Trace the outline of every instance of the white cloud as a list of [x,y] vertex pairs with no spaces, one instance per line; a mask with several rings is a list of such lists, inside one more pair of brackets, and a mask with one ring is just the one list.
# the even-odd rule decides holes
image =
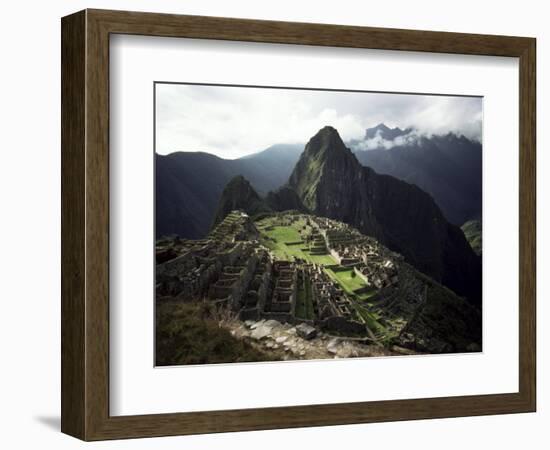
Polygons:
[[262,150],[276,143],[304,143],[326,124],[335,127],[345,141],[353,139],[362,140],[367,128],[382,122],[391,127],[413,128],[425,134],[453,132],[477,139],[481,138],[482,103],[480,98],[398,94],[366,93],[211,86],[176,84],[156,84],[156,152],[163,154],[179,151],[204,151],[226,158],[235,158]]
[[374,137],[357,141],[352,144],[353,150],[364,150],[381,149],[379,148],[387,149],[408,144],[412,144],[418,141],[423,135],[427,135],[427,133],[421,134],[415,128],[406,133],[391,140],[383,138],[381,130],[377,131]]

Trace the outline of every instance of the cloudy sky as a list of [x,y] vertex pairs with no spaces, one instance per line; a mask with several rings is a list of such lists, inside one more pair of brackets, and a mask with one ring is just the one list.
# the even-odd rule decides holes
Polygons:
[[450,131],[480,140],[482,128],[482,99],[477,97],[460,97],[354,92],[304,90],[170,84],[156,84],[156,152],[162,154],[178,151],[203,151],[228,159],[236,158],[263,150],[276,143],[306,143],[322,126],[331,125],[337,129],[344,141],[363,138],[367,128],[383,123],[390,127],[414,128],[423,134],[446,133]]

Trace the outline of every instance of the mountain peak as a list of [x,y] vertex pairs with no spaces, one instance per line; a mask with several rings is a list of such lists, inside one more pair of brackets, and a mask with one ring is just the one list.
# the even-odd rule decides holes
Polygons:
[[251,216],[260,212],[269,211],[270,209],[263,201],[246,178],[241,175],[237,175],[230,180],[224,189],[220,198],[214,222],[214,227],[221,222],[231,211],[240,210],[245,212]]
[[336,177],[342,180],[346,180],[349,174],[354,172],[360,166],[356,158],[343,142],[337,130],[330,126],[326,126],[317,132],[306,145],[304,150],[289,179],[288,185],[295,190],[305,207],[312,210],[317,206],[317,193],[315,188],[325,177]]
[[385,123],[381,122],[372,129],[376,130],[380,130],[387,131],[391,130]]
[[319,130],[317,134],[338,134],[338,131],[333,127],[329,125],[327,125],[325,126]]
[[342,141],[338,132],[334,127],[330,126],[327,125],[320,129],[310,140],[310,142],[317,139],[321,139],[325,140],[328,139],[342,142]]
[[412,130],[409,128],[403,130],[398,127],[390,128],[383,123],[380,123],[374,127],[367,129],[365,135],[365,139],[370,139],[375,138],[378,134],[382,139],[389,140],[393,140],[398,137],[407,134]]
[[316,133],[309,141],[306,145],[304,152],[304,154],[312,156],[321,155],[327,156],[347,153],[351,153],[342,140],[337,130],[331,126],[325,126]]

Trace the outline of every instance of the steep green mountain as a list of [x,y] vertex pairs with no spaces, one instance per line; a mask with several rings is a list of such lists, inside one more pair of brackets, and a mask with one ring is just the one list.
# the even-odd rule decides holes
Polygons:
[[221,222],[231,211],[238,210],[244,211],[251,216],[264,212],[272,211],[255,191],[251,185],[244,177],[239,175],[231,179],[223,191],[219,202],[213,226],[214,227]]
[[306,208],[313,213],[350,224],[366,235],[372,236],[391,249],[401,254],[415,267],[461,295],[467,296],[472,303],[477,304],[481,301],[481,260],[472,250],[460,229],[447,221],[431,196],[416,186],[386,175],[380,175],[370,168],[361,166],[354,154],[347,148],[334,128],[326,126],[310,139],[289,179],[288,186],[296,192]]
[[391,175],[402,180],[415,184],[432,196],[448,220],[456,225],[460,225],[469,220],[480,218],[482,209],[482,152],[480,143],[452,133],[444,135],[420,136],[410,130],[390,129],[382,124],[374,128],[368,129],[364,140],[350,142],[350,147],[362,165],[370,167],[379,173]]
[[472,248],[476,254],[481,255],[482,251],[482,228],[481,221],[477,220],[472,220],[463,224],[461,228],[466,238],[470,244]]

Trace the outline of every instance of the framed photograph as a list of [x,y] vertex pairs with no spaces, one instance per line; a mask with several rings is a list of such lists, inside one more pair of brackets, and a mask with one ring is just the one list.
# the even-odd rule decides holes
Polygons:
[[528,412],[536,409],[535,220],[536,127],[535,120],[535,38],[529,38],[96,10],[87,10],[62,18],[62,431],[85,440],[111,439]]

